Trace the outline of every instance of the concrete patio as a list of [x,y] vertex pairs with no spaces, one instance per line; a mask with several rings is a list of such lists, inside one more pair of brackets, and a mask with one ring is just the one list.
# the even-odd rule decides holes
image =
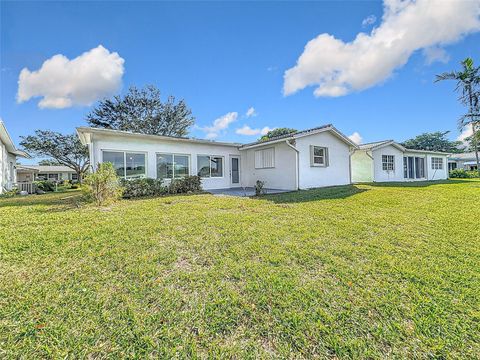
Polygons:
[[[245,188],[232,188],[220,189],[208,190],[208,192],[216,196],[227,196],[246,197],[255,196],[255,189],[252,187],[247,187]],[[290,190],[271,189],[263,189],[264,194],[272,194],[288,192]]]

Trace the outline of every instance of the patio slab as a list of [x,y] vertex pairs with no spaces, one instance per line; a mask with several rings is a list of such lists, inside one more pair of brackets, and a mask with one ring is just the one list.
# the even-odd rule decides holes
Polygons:
[[[248,197],[255,196],[255,189],[252,187],[248,187],[244,188],[232,188],[220,189],[208,190],[208,192],[216,196],[229,196],[244,197]],[[291,190],[269,189],[263,189],[265,194],[272,194],[288,192]]]

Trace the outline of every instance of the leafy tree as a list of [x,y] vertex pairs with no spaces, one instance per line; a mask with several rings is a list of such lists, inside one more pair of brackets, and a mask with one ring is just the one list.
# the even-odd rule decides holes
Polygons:
[[155,87],[151,85],[141,89],[132,86],[124,97],[118,95],[110,99],[101,100],[92,111],[87,116],[86,120],[91,126],[112,129],[155,135],[184,136],[188,135],[188,130],[194,123],[194,118],[191,111],[183,100],[177,102],[173,96],[168,97],[166,101],[162,102],[160,95],[160,91]]
[[462,145],[462,141],[449,141],[446,137],[449,131],[443,132],[437,131],[439,132],[425,133],[419,135],[414,138],[406,140],[401,144],[405,147],[411,149],[423,150],[438,151],[452,153],[456,153],[461,152],[460,148]]
[[61,165],[58,161],[51,159],[46,159],[39,161],[39,163],[38,164],[42,166],[56,166]]
[[86,176],[85,181],[86,186],[82,188],[83,191],[86,198],[95,202],[97,206],[104,205],[121,197],[123,190],[120,185],[113,163],[107,162],[98,164],[97,171]]
[[480,67],[475,67],[472,58],[467,58],[461,62],[462,68],[460,71],[454,71],[441,74],[436,76],[436,81],[451,80],[457,81],[455,91],[460,93],[459,101],[468,108],[468,112],[459,119],[459,127],[462,129],[471,124],[473,132],[472,136],[474,143],[474,149],[476,156],[477,168],[480,177],[480,164],[478,146],[477,147],[478,133],[480,130]]
[[473,134],[465,139],[465,141],[467,144],[467,151],[473,151],[471,152],[480,151],[480,131],[477,127],[477,130],[473,136]]
[[53,159],[59,164],[64,165],[74,170],[77,173],[80,183],[89,166],[88,149],[81,143],[77,135],[73,134],[66,135],[56,132],[48,130],[36,130],[35,135],[23,136],[20,144],[26,151],[38,156],[45,156]]
[[262,136],[259,140],[260,141],[264,141],[280,136],[297,132],[297,130],[292,128],[277,128],[270,131],[266,134]]

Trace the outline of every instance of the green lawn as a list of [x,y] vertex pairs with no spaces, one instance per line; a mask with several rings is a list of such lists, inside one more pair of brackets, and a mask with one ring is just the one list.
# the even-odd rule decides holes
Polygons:
[[79,192],[62,193],[0,200],[0,358],[119,358],[168,357],[302,358],[471,358],[480,357],[480,180],[402,185],[360,185],[298,192],[252,199],[199,195],[123,201],[102,209],[78,203]]

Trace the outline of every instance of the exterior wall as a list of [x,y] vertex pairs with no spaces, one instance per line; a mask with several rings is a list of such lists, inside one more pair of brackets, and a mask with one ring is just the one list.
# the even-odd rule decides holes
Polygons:
[[[427,172],[428,180],[441,180],[448,179],[449,174],[448,167],[448,161],[447,156],[443,155],[428,154],[426,155],[427,159]],[[432,165],[431,158],[434,157],[439,157],[443,159],[443,169],[432,169]]]
[[[16,163],[16,155],[7,152],[6,148],[4,144],[0,142],[0,194],[5,190],[10,190],[16,182],[16,173],[15,169]],[[10,165],[13,164],[13,167]]]
[[351,155],[352,173],[352,183],[367,182],[374,182],[373,175],[374,171],[373,164],[373,160],[367,152],[366,150],[357,150]]
[[[391,145],[389,145],[378,149],[374,149],[372,153],[374,165],[374,169],[373,173],[375,182],[405,181],[404,174],[404,170],[403,161],[404,153],[400,150]],[[382,155],[393,155],[395,163],[393,171],[387,171],[382,169]]]
[[[351,184],[350,167],[350,146],[328,131],[314,134],[315,135],[306,136],[296,139],[296,147],[299,151],[299,188],[303,189],[330,186]],[[310,145],[320,146],[328,148],[329,165],[325,167],[321,167],[311,166],[310,153]]]
[[[214,143],[210,144],[191,143],[177,140],[162,140],[148,139],[139,137],[138,139],[131,137],[114,135],[94,134],[94,138],[90,148],[90,156],[91,164],[96,165],[102,161],[102,150],[138,152],[146,153],[146,169],[147,177],[152,178],[157,178],[156,159],[156,153],[170,153],[186,155],[190,155],[190,175],[197,175],[197,155],[203,155],[222,156],[224,159],[223,177],[215,178],[202,178],[202,185],[204,189],[219,189],[232,187],[230,177],[230,155],[235,155],[240,156],[240,153],[236,146],[219,145]],[[240,176],[242,180],[243,175],[241,170]],[[242,168],[242,158],[240,165]]]
[[[253,187],[257,180],[263,181],[266,188],[286,190],[296,190],[296,151],[290,147],[284,142],[269,144],[263,146],[241,151],[242,157],[242,186],[249,187]],[[274,147],[274,168],[255,169],[255,152],[259,150]]]
[[7,163],[7,155],[5,146],[2,142],[0,139],[0,195],[3,191],[6,184],[5,167]]

